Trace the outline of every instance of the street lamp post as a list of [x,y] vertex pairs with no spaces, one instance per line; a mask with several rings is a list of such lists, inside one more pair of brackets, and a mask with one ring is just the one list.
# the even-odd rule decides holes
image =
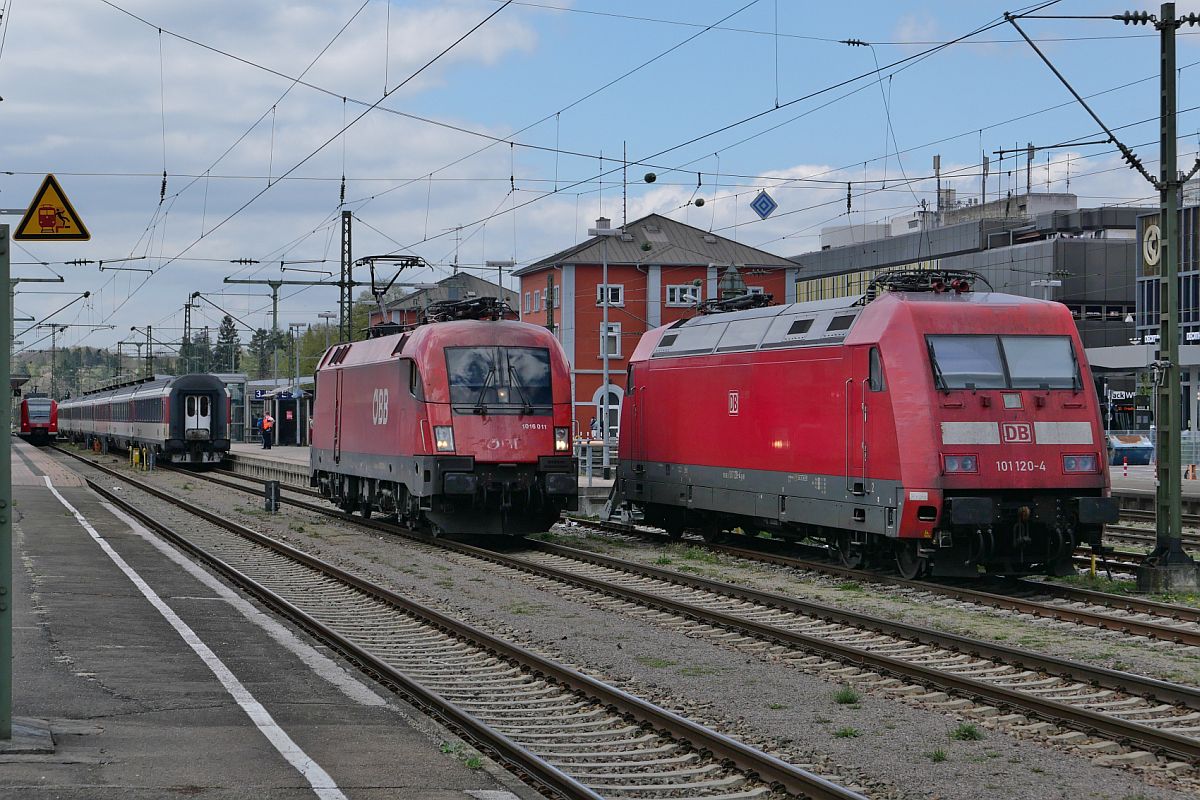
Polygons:
[[317,316],[324,320],[324,349],[328,351],[329,345],[329,334],[330,324],[329,320],[336,318],[339,314],[332,312],[320,312]]
[[600,410],[600,418],[602,441],[602,465],[603,475],[606,479],[610,477],[609,418],[611,388],[610,383],[609,342],[610,338],[609,317],[610,291],[608,283],[608,238],[621,234],[620,229],[611,229],[609,218],[599,217],[596,222],[596,227],[588,230],[589,235],[602,238],[602,289],[601,294],[602,316],[601,339],[602,371],[602,402]]

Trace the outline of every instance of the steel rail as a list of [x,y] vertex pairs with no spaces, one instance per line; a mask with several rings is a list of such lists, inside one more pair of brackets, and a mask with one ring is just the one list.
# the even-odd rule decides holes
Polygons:
[[[1200,647],[1200,631],[1191,631],[1157,623],[1129,620],[961,586],[915,580],[808,559],[723,543],[688,542],[715,552],[749,560],[817,572],[834,576],[937,593],[966,602],[1018,611],[1047,618],[1102,628]],[[1119,610],[1165,617],[1186,622],[1200,622],[1200,609],[1048,583],[1018,579],[1014,582],[1022,589],[1055,595],[1064,599],[1110,606]],[[614,523],[600,522],[571,517],[580,525],[662,541],[666,540],[665,536]]]
[[[279,541],[79,455],[62,450],[105,473],[136,486],[141,491],[342,582],[426,622],[570,688],[578,690],[655,729],[679,738],[767,783],[816,800],[867,800],[859,794],[591,677],[513,644],[374,584],[310,554]],[[573,799],[602,800],[601,796],[430,690],[421,685],[223,561],[203,551],[137,507],[86,478],[89,487],[163,535],[202,558],[237,583],[281,609],[396,686],[426,708],[443,717],[547,785]],[[343,517],[338,511],[329,516]]]
[[[1200,741],[1108,715],[831,641],[606,582],[445,539],[430,537],[398,526],[352,516],[330,508],[290,498],[280,498],[292,506],[420,541],[518,570],[623,599],[716,626],[745,633],[812,652],[819,652],[887,674],[979,698],[1004,708],[1018,708],[1040,718],[1060,723],[1194,763],[1200,763]],[[1200,709],[1200,690],[1151,678],[1075,662],[960,636],[706,579],[702,579],[558,545],[537,542],[538,549],[590,563],[785,610],[841,624],[904,638],[1014,665],[1194,709]],[[166,492],[138,484],[143,490],[174,500]]]

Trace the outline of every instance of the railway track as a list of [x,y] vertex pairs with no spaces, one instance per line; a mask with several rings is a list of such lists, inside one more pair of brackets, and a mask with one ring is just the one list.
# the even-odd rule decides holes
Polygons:
[[[1006,581],[997,588],[1009,590],[1002,593],[962,585],[913,580],[872,571],[848,568],[827,560],[802,558],[766,548],[688,540],[692,544],[733,557],[818,573],[834,577],[875,583],[933,593],[969,603],[1161,640],[1200,647],[1200,609],[1025,579]],[[570,521],[585,527],[666,542],[665,535],[614,523],[608,523],[571,517]],[[1036,599],[1040,596],[1052,598],[1068,605]],[[749,539],[746,544],[753,544],[758,540]]]
[[[809,667],[824,664],[837,669],[837,678],[933,698],[946,689],[992,709],[1009,710],[1000,720],[1037,733],[1045,729],[1042,720],[1115,741],[1143,752],[1193,764],[1200,762],[1200,690],[924,628],[545,543],[523,558],[442,539],[434,539],[382,522],[351,517],[328,507],[285,496],[282,501],[295,507],[410,538],[556,584],[559,591],[618,601],[618,606],[669,614],[714,630],[784,646],[788,659]],[[947,709],[961,709],[962,700],[952,700]],[[246,492],[252,489],[216,479]]]
[[103,472],[204,522],[181,533],[131,501],[87,478],[88,487],[163,536],[188,551],[346,655],[361,668],[461,732],[473,742],[556,796],[593,800],[609,797],[666,798],[688,797],[715,800],[777,797],[780,792],[822,800],[866,800],[862,795],[590,677],[394,593],[327,562],[91,460],[76,456]]
[[[1122,508],[1120,512],[1121,517],[1129,521],[1154,522],[1156,518],[1156,512],[1152,510],[1138,509]],[[1191,527],[1200,527],[1200,515],[1184,513],[1182,516],[1182,522],[1184,526]]]
[[[1138,527],[1116,524],[1105,525],[1105,538],[1128,543],[1132,543],[1151,548],[1156,544],[1156,532],[1143,527]],[[1184,548],[1191,550],[1200,550],[1200,536],[1185,534],[1181,537]]]

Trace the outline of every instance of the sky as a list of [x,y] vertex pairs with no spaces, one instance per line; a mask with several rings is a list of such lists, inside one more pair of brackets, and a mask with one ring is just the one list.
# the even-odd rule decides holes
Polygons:
[[[71,325],[59,345],[109,346],[149,323],[163,342],[181,333],[184,302],[195,290],[252,327],[270,326],[268,287],[224,283],[224,279],[336,280],[340,210],[353,211],[353,255],[416,254],[431,266],[405,272],[399,281],[423,284],[464,268],[494,280],[488,259],[528,264],[582,240],[601,213],[617,224],[656,212],[786,257],[817,249],[821,227],[884,221],[935,201],[932,160],[940,154],[943,183],[964,199],[981,197],[981,160],[989,157],[988,199],[1025,187],[1025,143],[1041,146],[1032,169],[1033,191],[1076,192],[1080,206],[1155,204],[1154,188],[1123,163],[1096,123],[1002,15],[1031,8],[976,0],[834,3],[775,0],[268,0],[191,3],[143,0],[0,0],[0,208],[26,208],[46,173],[54,173],[93,236],[82,243],[13,242],[13,276],[66,279],[17,285],[16,315]],[[1026,18],[1017,23],[1152,174],[1158,174],[1158,33],[1111,20]],[[1178,39],[1179,167],[1189,169],[1200,151],[1200,27],[1181,29]],[[280,327],[336,309],[337,287],[282,286]],[[1159,7],[1059,0],[1044,15],[1093,15]],[[749,206],[763,189],[780,204],[765,222]],[[218,324],[222,312],[204,303],[194,313],[196,327]],[[19,336],[23,347],[48,347],[37,328]],[[1178,13],[1200,11],[1200,2],[1184,2]]]

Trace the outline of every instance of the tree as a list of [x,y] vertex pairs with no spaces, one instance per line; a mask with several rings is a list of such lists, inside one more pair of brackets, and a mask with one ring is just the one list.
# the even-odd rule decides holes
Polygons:
[[262,379],[271,370],[272,336],[270,332],[263,328],[259,328],[254,332],[248,347],[248,353],[252,368],[248,371],[253,379]]
[[206,327],[192,337],[190,360],[186,368],[191,372],[200,373],[213,372],[213,353],[209,333],[209,329]]
[[229,315],[224,315],[218,332],[214,355],[215,362],[214,370],[220,372],[237,372],[241,367],[241,345],[238,331],[235,322]]

